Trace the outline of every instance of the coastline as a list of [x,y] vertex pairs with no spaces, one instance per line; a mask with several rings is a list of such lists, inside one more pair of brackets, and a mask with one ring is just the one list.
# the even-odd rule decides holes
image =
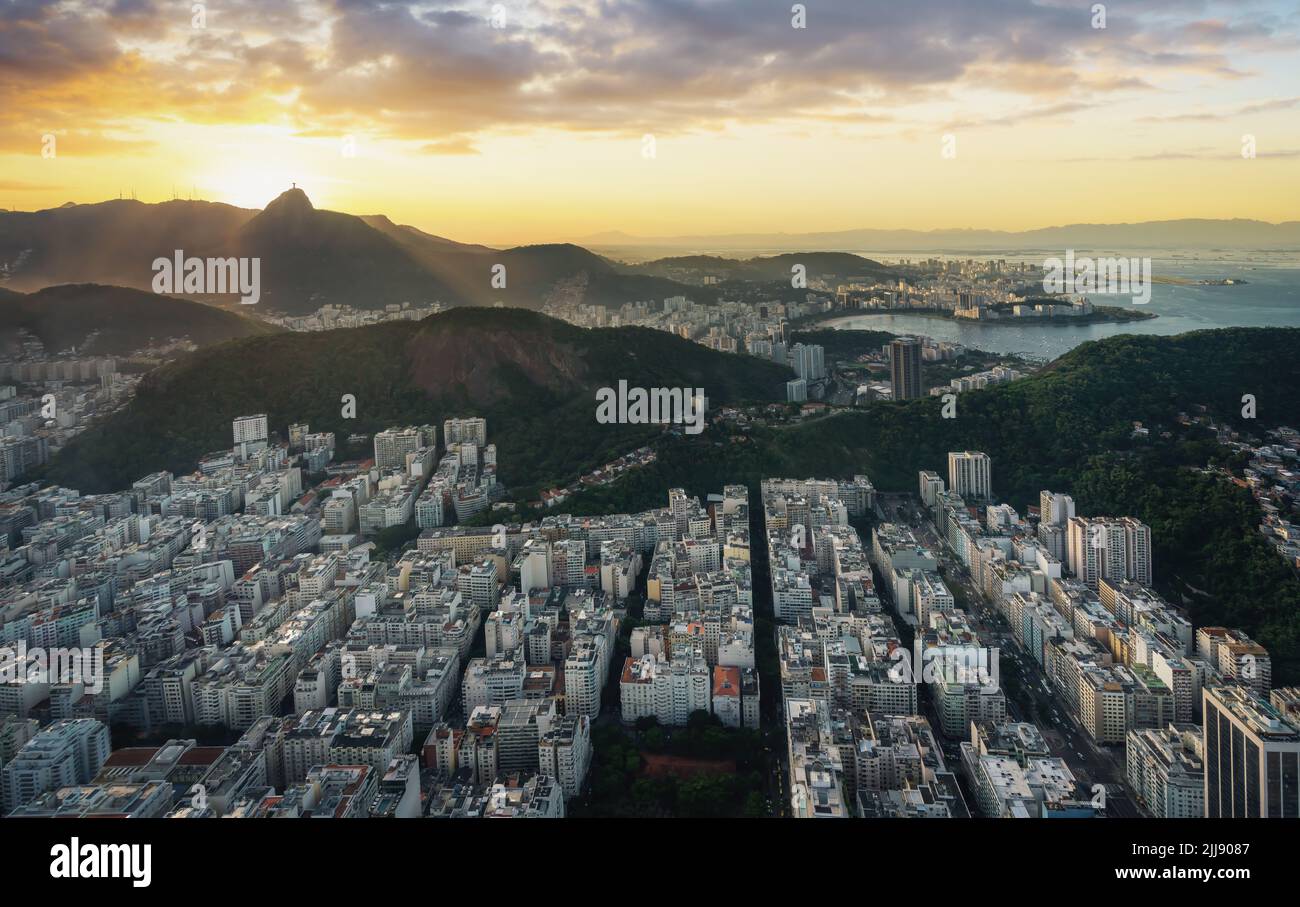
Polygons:
[[843,318],[854,318],[875,315],[902,315],[984,326],[1022,327],[1029,326],[1055,326],[1062,327],[1095,324],[1119,324],[1151,320],[1159,317],[1158,313],[1134,311],[1112,307],[1097,307],[1092,314],[1081,316],[1034,317],[1013,317],[994,319],[968,319],[958,318],[948,311],[931,309],[896,309],[862,310],[851,312],[839,311],[832,313],[824,313],[791,325],[801,328],[814,324],[821,324]]

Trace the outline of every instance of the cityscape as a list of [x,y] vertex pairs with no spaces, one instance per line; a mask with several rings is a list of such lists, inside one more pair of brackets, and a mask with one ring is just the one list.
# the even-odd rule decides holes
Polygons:
[[[1300,175],[1294,68],[1300,10],[1280,0],[1148,4],[711,0],[192,3],[34,2],[0,4],[0,842],[20,877],[193,896],[208,853],[244,857],[213,879],[339,895],[390,880],[448,874],[546,850],[485,818],[560,819],[553,849],[627,887],[618,822],[665,820],[678,854],[876,865],[885,884],[1127,885],[1140,880],[1291,885],[1289,826],[1248,820],[1300,820]],[[460,822],[278,825],[167,819],[456,819]]]
[[[301,422],[273,431],[265,413],[233,419],[230,448],[206,455],[188,476],[156,471],[115,492],[87,495],[56,485],[12,483],[5,494],[3,799],[7,817],[556,816],[642,808],[661,764],[695,774],[751,768],[695,806],[754,816],[905,818],[1144,816],[1160,818],[1292,816],[1298,805],[1289,779],[1300,753],[1300,686],[1274,686],[1271,653],[1239,627],[1200,625],[1156,591],[1151,527],[1129,514],[1079,516],[1072,496],[1044,489],[1025,515],[997,499],[992,458],[980,451],[949,451],[946,472],[920,470],[915,493],[879,493],[866,474],[849,479],[764,477],[755,493],[739,482],[701,498],[672,487],[656,509],[608,515],[552,512],[522,523],[480,519],[511,511],[486,419],[475,416],[377,431],[364,459],[339,460],[339,439]],[[1300,433],[1284,428],[1259,448],[1237,442],[1280,559],[1300,565],[1295,527],[1273,502],[1292,500]],[[631,801],[606,789],[600,742],[639,749],[648,775],[631,785]],[[918,394],[921,344],[909,337],[889,345],[893,382]]]

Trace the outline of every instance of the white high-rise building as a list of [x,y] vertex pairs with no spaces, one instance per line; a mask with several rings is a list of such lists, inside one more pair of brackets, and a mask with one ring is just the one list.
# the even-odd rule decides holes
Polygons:
[[1040,494],[1040,525],[1058,526],[1063,527],[1067,525],[1070,519],[1075,518],[1075,503],[1070,495],[1054,493],[1048,490],[1043,490]]
[[924,470],[919,472],[920,492],[921,498],[926,507],[934,508],[938,496],[945,491],[944,480],[937,472]]
[[600,711],[603,682],[601,675],[602,658],[595,644],[579,643],[569,654],[564,663],[565,703],[565,715],[596,717]]
[[813,591],[807,574],[783,569],[773,570],[772,577],[775,617],[782,623],[796,623],[800,617],[810,617],[814,603]]
[[1125,753],[1126,761],[1126,778],[1140,801],[1155,818],[1201,818],[1204,814],[1205,798],[1202,747],[1202,728],[1191,724],[1171,724],[1164,728],[1130,729],[1127,734]]
[[1070,572],[1095,589],[1103,578],[1109,581],[1130,581],[1150,586],[1153,580],[1150,527],[1130,516],[1119,519],[1073,517],[1067,523],[1067,564]]
[[810,383],[825,378],[824,349],[821,345],[796,343],[790,350],[791,365],[797,376]]
[[322,509],[322,529],[325,534],[345,534],[353,531],[357,525],[357,507],[351,495],[344,490],[333,494]]
[[111,752],[110,734],[107,727],[97,720],[86,718],[62,720],[41,731],[25,744],[4,768],[0,778],[4,812],[8,814],[44,793],[64,787],[90,783],[99,772]]
[[474,417],[462,419],[448,419],[444,421],[444,444],[448,447],[465,442],[471,442],[481,448],[487,445],[486,419]]
[[374,455],[376,467],[380,469],[405,468],[407,455],[426,447],[434,446],[436,429],[432,426],[392,428],[376,434],[374,438]]
[[526,540],[514,564],[519,573],[519,582],[520,590],[526,593],[539,589],[547,589],[551,586],[552,562],[550,544],[544,539],[535,538]]
[[1073,499],[1068,495],[1055,493],[1044,489],[1040,494],[1040,520],[1037,530],[1038,540],[1056,560],[1063,562],[1067,561],[1067,528],[1069,523],[1075,516],[1075,507]]
[[525,620],[523,613],[515,611],[498,610],[490,613],[485,623],[485,644],[487,656],[504,655],[514,652],[524,644]]
[[932,615],[954,611],[955,605],[955,598],[939,575],[928,571],[914,571],[910,599],[918,619],[922,627],[930,627]]
[[526,666],[520,651],[482,658],[473,658],[468,662],[462,681],[462,706],[465,714],[471,714],[477,706],[504,705],[512,700],[522,698],[526,672]]
[[698,649],[688,649],[685,653],[677,654],[670,660],[661,655],[647,654],[639,659],[627,658],[620,678],[620,697],[623,721],[630,724],[643,717],[655,717],[662,725],[685,726],[691,713],[698,710],[710,711],[711,675],[706,661]]
[[234,445],[241,458],[246,458],[266,448],[268,439],[268,418],[266,414],[253,415],[237,417],[232,423],[232,429]]
[[586,574],[585,570],[587,549],[586,541],[573,539],[562,539],[551,543],[551,559],[552,575],[550,581],[547,585],[571,588],[580,588],[586,585]]
[[459,569],[457,579],[458,590],[484,612],[495,610],[500,600],[500,590],[498,581],[497,562],[491,558],[485,558],[470,565],[462,565]]
[[1067,565],[1070,573],[1091,586],[1097,586],[1102,576],[1103,549],[1108,545],[1108,527],[1082,517],[1077,517],[1069,520],[1067,532]]
[[268,418],[266,414],[253,415],[237,417],[232,423],[234,444],[239,445],[247,442],[266,441],[268,437]]
[[1151,553],[1151,535],[1149,526],[1132,517],[1125,517],[1120,520],[1124,532],[1126,552],[1126,571],[1125,578],[1149,586],[1153,584],[1153,573]]
[[590,719],[585,715],[576,716],[569,714],[559,719],[538,741],[539,773],[558,779],[566,798],[571,798],[580,794],[592,759],[592,749],[590,739]]
[[986,453],[974,451],[948,452],[949,490],[969,500],[986,501],[992,499],[990,458]]

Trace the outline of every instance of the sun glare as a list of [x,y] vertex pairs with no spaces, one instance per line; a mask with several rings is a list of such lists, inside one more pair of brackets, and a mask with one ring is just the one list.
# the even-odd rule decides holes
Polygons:
[[[308,173],[296,173],[285,167],[267,167],[255,164],[232,164],[221,165],[198,183],[198,192],[203,198],[246,208],[263,208],[273,199],[296,184],[302,187],[312,182]],[[312,193],[313,202],[319,203],[319,193]]]

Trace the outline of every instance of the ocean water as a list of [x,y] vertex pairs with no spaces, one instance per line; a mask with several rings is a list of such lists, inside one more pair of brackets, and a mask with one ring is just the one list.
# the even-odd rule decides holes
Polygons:
[[[1168,253],[1163,258],[1151,253],[1153,275],[1189,279],[1245,279],[1247,284],[1230,286],[1188,286],[1154,283],[1151,301],[1141,308],[1159,317],[1137,322],[1072,325],[989,325],[907,314],[879,313],[852,315],[826,322],[821,326],[842,329],[882,330],[898,334],[917,334],[997,353],[1023,353],[1052,360],[1083,342],[1121,334],[1173,335],[1190,331],[1231,326],[1268,327],[1300,327],[1300,264],[1294,253],[1237,253],[1220,257],[1206,254],[1200,257]],[[1026,260],[1042,265],[1043,257],[1020,253],[994,256],[917,253],[910,258],[1004,258],[1009,261]],[[1129,297],[1091,296],[1095,305],[1133,306]],[[1125,252],[1078,250],[1076,255],[1133,255]],[[896,260],[899,255],[863,253],[871,258]]]

